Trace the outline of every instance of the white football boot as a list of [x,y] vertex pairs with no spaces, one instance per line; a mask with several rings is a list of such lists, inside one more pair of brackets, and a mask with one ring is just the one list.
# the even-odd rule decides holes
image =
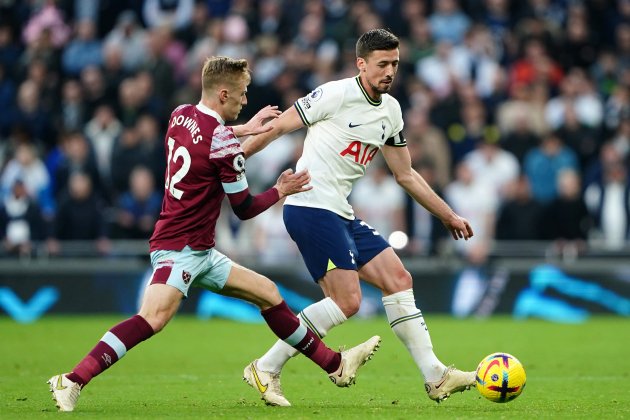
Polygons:
[[52,395],[52,399],[56,401],[56,405],[59,409],[59,411],[69,412],[74,410],[80,395],[81,389],[80,385],[72,381],[65,377],[65,374],[60,374],[54,376],[47,381],[49,385]]
[[256,365],[258,358],[244,368],[243,380],[247,382],[250,386],[259,392],[263,401],[268,405],[275,406],[291,406],[290,402],[284,397],[280,381],[280,373],[267,372],[258,369]]
[[448,398],[453,392],[462,392],[470,389],[476,384],[476,372],[465,372],[457,369],[452,366],[449,366],[441,378],[435,381],[425,383],[425,389],[430,399],[434,400],[438,403]]
[[379,348],[381,340],[380,336],[374,336],[367,341],[347,350],[341,352],[341,364],[337,370],[329,375],[330,380],[338,386],[341,387],[348,387],[355,383],[357,372],[357,370],[367,362]]

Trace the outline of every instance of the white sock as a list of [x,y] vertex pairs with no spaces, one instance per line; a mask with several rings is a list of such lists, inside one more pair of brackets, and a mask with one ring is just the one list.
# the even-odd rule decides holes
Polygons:
[[[348,320],[341,310],[331,298],[328,297],[310,305],[298,314],[302,324],[310,329],[321,338],[324,338],[330,329]],[[280,372],[285,363],[291,358],[300,353],[282,340],[278,340],[257,362],[258,369],[269,372]]]
[[440,362],[434,353],[430,336],[421,312],[416,306],[412,288],[382,298],[383,303],[390,325],[397,336],[405,345],[427,382],[431,382],[441,378],[446,368],[444,364]]

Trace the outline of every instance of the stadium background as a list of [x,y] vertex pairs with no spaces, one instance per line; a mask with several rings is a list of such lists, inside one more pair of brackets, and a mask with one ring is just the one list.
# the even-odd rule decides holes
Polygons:
[[[160,207],[164,167],[163,134],[171,110],[179,103],[197,103],[200,92],[199,72],[205,56],[218,55],[247,58],[254,72],[242,121],[267,103],[285,108],[323,82],[356,74],[354,46],[357,36],[369,29],[386,26],[401,38],[401,65],[392,93],[400,101],[405,117],[405,132],[415,167],[476,230],[475,239],[461,246],[445,237],[443,229],[397,187],[381,161],[376,160],[350,198],[356,211],[396,245],[413,275],[419,306],[426,311],[466,316],[502,313],[567,322],[582,322],[592,311],[630,316],[630,265],[627,260],[630,205],[627,171],[630,154],[630,1],[508,0],[361,1],[325,0],[202,1],[184,0],[109,1],[105,0],[0,1],[0,236],[0,307],[17,321],[32,322],[47,313],[133,312],[149,266],[146,242]],[[218,228],[218,247],[233,259],[266,274],[282,285],[296,310],[321,295],[306,275],[301,261],[282,224],[279,205],[251,221],[238,222],[224,209]],[[281,170],[294,165],[305,134],[301,131],[280,139],[246,163],[252,189],[259,192],[273,183]],[[182,309],[202,317],[217,316],[256,322],[256,315],[238,303],[195,292]],[[379,296],[366,287],[362,317],[379,313]]]

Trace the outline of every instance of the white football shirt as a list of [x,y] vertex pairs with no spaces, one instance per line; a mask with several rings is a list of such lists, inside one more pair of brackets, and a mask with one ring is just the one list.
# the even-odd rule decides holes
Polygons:
[[382,146],[386,144],[399,147],[406,146],[406,141],[402,135],[403,121],[400,105],[397,100],[388,94],[383,94],[378,102],[371,99],[360,83],[358,76],[323,84],[306,96],[297,100],[294,105],[308,129],[301,158],[297,162],[296,170],[309,169],[313,190],[288,196],[284,204],[326,209],[350,220],[354,219],[353,209],[347,200],[355,181],[365,174],[367,168]]

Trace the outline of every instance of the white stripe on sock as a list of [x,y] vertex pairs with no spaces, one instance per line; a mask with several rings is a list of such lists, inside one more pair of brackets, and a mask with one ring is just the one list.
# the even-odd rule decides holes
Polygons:
[[283,340],[284,341],[290,345],[293,346],[297,345],[304,338],[307,333],[307,329],[304,325],[300,324],[296,330],[290,336]]
[[120,360],[126,353],[127,349],[123,342],[115,335],[109,331],[107,331],[101,340],[110,346],[116,353]]

